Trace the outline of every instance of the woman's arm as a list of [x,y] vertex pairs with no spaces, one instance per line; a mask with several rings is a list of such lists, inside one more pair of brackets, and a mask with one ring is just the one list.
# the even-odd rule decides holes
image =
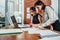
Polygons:
[[58,21],[58,16],[56,15],[52,9],[52,7],[51,9],[48,5],[46,8],[46,10],[48,14],[49,18],[46,22],[39,26],[41,27],[45,27],[51,24],[53,24],[57,19]]
[[53,26],[51,25],[49,25],[51,31],[52,29],[53,31]]
[[40,15],[38,15],[38,19],[40,23],[38,24],[42,24]]
[[33,21],[33,15],[31,15],[30,20],[31,18],[30,23],[30,27],[34,26],[33,25],[32,19]]
[[31,18],[31,23],[34,23],[32,22],[33,18],[33,14],[31,14],[30,20]]

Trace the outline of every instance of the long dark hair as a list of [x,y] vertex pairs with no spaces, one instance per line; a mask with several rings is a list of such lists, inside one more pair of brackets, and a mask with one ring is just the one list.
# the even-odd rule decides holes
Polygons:
[[35,7],[31,7],[30,10],[36,11]]
[[35,2],[34,6],[41,5],[42,5],[42,10],[45,10],[46,5],[41,1],[36,1],[38,2]]

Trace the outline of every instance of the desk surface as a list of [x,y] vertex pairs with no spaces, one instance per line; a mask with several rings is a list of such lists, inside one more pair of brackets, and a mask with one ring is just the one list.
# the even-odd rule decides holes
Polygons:
[[56,36],[60,36],[60,34],[54,31],[49,30],[45,29],[47,30],[42,30],[35,28],[25,28],[21,30],[26,31],[28,31],[28,34],[40,34],[42,38],[47,37]]
[[[21,35],[19,34],[19,35],[12,35],[10,36],[9,35],[7,36],[7,35],[3,35],[3,37],[2,37],[2,35],[0,35],[0,38],[3,38],[4,40],[7,40],[8,39],[8,40],[16,40],[17,39],[17,40],[20,40],[21,37],[24,37]],[[36,32],[37,31],[37,29],[32,29],[30,28],[30,29],[28,28],[28,29],[21,29],[21,30],[20,29],[17,29],[18,30],[14,29],[14,32],[18,31],[17,32],[21,32],[21,30],[26,31],[29,30],[29,31],[32,31],[32,32],[35,33],[33,32],[34,30],[36,30],[35,32],[38,33],[38,32]],[[1,32],[2,30],[6,32],[7,31],[10,30],[9,33],[12,30],[13,33],[13,29],[6,29],[6,31],[5,31],[5,29],[0,29],[0,33],[3,33],[3,32]],[[60,32],[57,31],[53,31],[53,33],[60,34]],[[43,40],[44,38],[40,40]],[[40,29],[38,29],[39,31]],[[47,31],[49,31],[48,29]],[[31,32],[29,32],[30,34]],[[33,36],[34,37],[34,35]],[[32,30],[33,30],[33,31]],[[45,30],[46,31],[46,30]],[[42,32],[42,31],[41,31]],[[43,32],[44,33],[44,32]],[[48,32],[47,32],[48,33]],[[59,38],[59,37],[58,37]],[[8,38],[9,38],[9,39]]]

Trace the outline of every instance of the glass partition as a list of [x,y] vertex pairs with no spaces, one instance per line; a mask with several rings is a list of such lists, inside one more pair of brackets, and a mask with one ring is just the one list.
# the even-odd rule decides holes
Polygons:
[[13,24],[11,19],[11,15],[12,17],[14,15],[16,19],[17,23],[22,25],[23,23],[24,13],[23,9],[24,11],[23,7],[24,9],[23,5],[24,7],[23,3],[25,2],[22,0],[8,0],[7,7],[8,5],[7,9],[8,7],[7,18],[11,26]]
[[0,0],[0,28],[3,28],[5,25],[5,0]]

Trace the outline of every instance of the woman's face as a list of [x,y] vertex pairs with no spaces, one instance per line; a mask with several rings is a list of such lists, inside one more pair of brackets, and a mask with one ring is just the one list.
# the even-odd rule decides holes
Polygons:
[[43,10],[42,9],[42,5],[37,5],[36,7],[38,10],[39,11]]
[[51,5],[51,0],[40,0],[46,5]]
[[31,14],[35,14],[35,11],[31,10],[30,11]]

